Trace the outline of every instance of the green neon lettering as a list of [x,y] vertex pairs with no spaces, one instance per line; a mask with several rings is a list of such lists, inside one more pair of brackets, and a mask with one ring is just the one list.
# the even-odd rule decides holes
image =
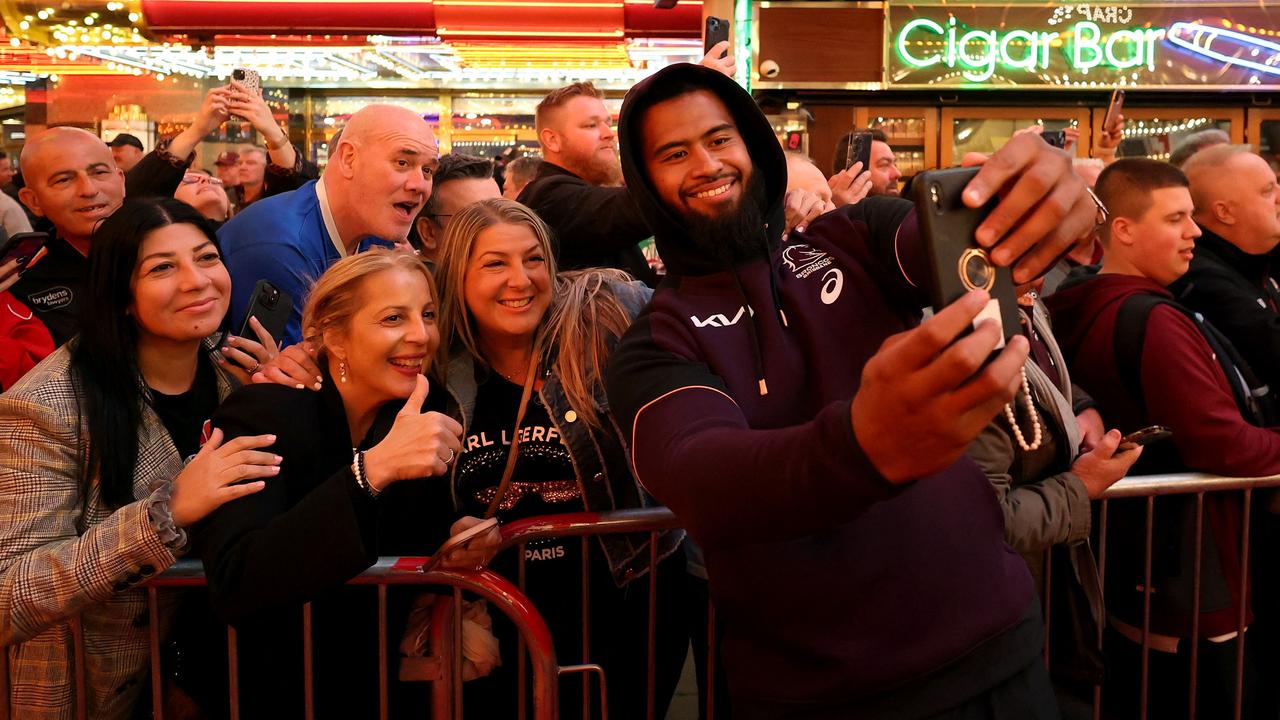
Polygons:
[[925,68],[936,64],[942,61],[941,54],[936,52],[925,58],[919,58],[911,54],[908,48],[908,36],[919,27],[940,36],[944,34],[943,27],[931,20],[920,18],[912,21],[903,27],[898,36],[897,47],[900,56],[905,63],[917,68]]
[[957,23],[955,16],[949,16],[948,20],[947,41],[947,49],[946,66],[955,68],[957,61],[956,27]]
[[[927,18],[916,18],[905,24],[898,32],[895,45],[902,61],[910,67],[920,69],[940,65],[961,70],[964,78],[972,82],[982,82],[991,78],[1000,67],[1025,71],[1046,70],[1051,66],[1054,42],[1059,42],[1066,61],[1073,71],[1086,72],[1100,65],[1122,71],[1143,66],[1155,70],[1157,44],[1166,34],[1165,28],[1143,28],[1121,29],[1105,33],[1097,23],[1090,20],[1078,22],[1067,33],[1015,29],[1002,33],[995,29],[963,29],[953,15],[944,24]],[[920,50],[940,40],[943,47],[936,50]]]
[[[1040,33],[1035,33],[1024,30],[1015,30],[1006,34],[1000,43],[999,51],[1002,64],[1015,68],[1029,70],[1035,68],[1037,61],[1039,37]],[[1010,50],[1010,44],[1017,41],[1022,41],[1026,43],[1028,49],[1022,59],[1015,59]]]
[[[1118,69],[1127,69],[1144,64],[1144,52],[1145,48],[1142,31],[1116,30],[1107,40],[1105,46],[1105,56],[1107,63]],[[1123,58],[1116,55],[1117,45],[1129,47],[1128,56]]]
[[1164,39],[1167,31],[1163,28],[1149,28],[1144,31],[1145,42],[1147,47],[1146,58],[1147,68],[1153,72],[1155,69],[1156,63],[1155,59],[1156,43]]
[[[1099,26],[1092,22],[1080,22],[1074,27],[1072,49],[1073,68],[1085,71],[1102,63],[1102,49],[1097,41],[1102,34]],[[1086,52],[1090,55],[1087,60],[1084,56]]]
[[[968,32],[960,39],[958,52],[962,67],[981,70],[976,74],[967,70],[963,71],[963,76],[970,81],[977,82],[985,81],[994,75],[999,47],[996,42],[996,34],[995,30],[989,31],[972,30]],[[980,57],[971,57],[966,50],[969,44],[979,42],[984,43],[984,54]]]

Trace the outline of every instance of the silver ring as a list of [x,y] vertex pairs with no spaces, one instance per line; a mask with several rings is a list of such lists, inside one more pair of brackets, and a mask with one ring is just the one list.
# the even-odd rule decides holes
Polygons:
[[454,449],[450,448],[450,456],[443,462],[447,465],[451,463],[456,457],[456,453]]

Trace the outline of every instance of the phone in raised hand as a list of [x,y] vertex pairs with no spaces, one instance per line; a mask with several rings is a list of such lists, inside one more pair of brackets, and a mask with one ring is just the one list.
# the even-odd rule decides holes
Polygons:
[[1122,110],[1125,98],[1126,90],[1117,87],[1113,92],[1103,122],[1102,126],[1104,133],[1114,119]]
[[848,169],[858,162],[862,163],[860,172],[865,172],[870,170],[871,151],[873,139],[873,134],[869,131],[855,131],[850,133],[849,142],[847,148],[844,168]]
[[917,216],[921,233],[926,242],[930,271],[930,292],[934,310],[938,311],[974,289],[986,290],[992,299],[974,321],[975,325],[985,319],[995,319],[1001,324],[1004,341],[1021,332],[1021,322],[1010,268],[996,266],[991,260],[987,250],[978,245],[974,236],[976,230],[998,203],[997,196],[979,208],[970,208],[962,202],[962,192],[980,169],[972,167],[925,171],[912,183],[916,191]]
[[[713,16],[708,16],[705,23],[704,46],[704,54],[710,52],[715,45],[721,42],[727,42],[729,39],[729,21],[725,19]],[[728,54],[727,48],[720,56],[722,58]]]

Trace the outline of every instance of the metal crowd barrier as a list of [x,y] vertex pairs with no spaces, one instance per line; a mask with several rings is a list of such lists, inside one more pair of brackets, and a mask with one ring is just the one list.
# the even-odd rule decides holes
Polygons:
[[[1098,570],[1105,603],[1108,513],[1110,501],[1129,499],[1145,499],[1145,524],[1143,554],[1143,607],[1141,631],[1141,659],[1139,699],[1139,720],[1147,720],[1150,695],[1149,679],[1151,644],[1151,608],[1155,498],[1170,496],[1195,496],[1195,530],[1193,558],[1193,576],[1190,640],[1190,679],[1187,689],[1187,717],[1192,720],[1196,717],[1199,647],[1199,630],[1202,595],[1202,573],[1205,497],[1209,493],[1242,492],[1240,552],[1241,579],[1237,611],[1236,644],[1235,702],[1230,715],[1236,720],[1241,720],[1244,680],[1247,608],[1249,603],[1250,553],[1253,491],[1280,487],[1280,476],[1253,478],[1233,478],[1193,473],[1127,477],[1110,487],[1099,501],[1097,535],[1099,542],[1096,551]],[[1094,685],[1093,719],[1102,717],[1102,687]],[[1102,652],[1104,621],[1098,628],[1097,649]],[[1048,636],[1049,615],[1046,611],[1046,643]]]
[[[425,574],[405,570],[420,564],[421,558],[382,558],[376,565],[352,580],[351,584],[378,586],[380,649],[380,718],[388,718],[387,616],[387,586],[405,584],[451,586],[453,607],[460,609],[464,590],[482,598],[512,621],[519,631],[518,671],[520,720],[525,720],[529,674],[533,684],[533,717],[538,720],[558,718],[557,677],[571,672],[598,676],[602,718],[608,720],[604,672],[597,664],[558,666],[552,637],[544,620],[525,595],[525,544],[549,538],[580,537],[582,544],[582,654],[589,657],[590,596],[586,545],[597,535],[617,533],[649,533],[647,688],[646,718],[654,719],[657,577],[657,537],[661,531],[680,527],[674,515],[664,507],[603,513],[581,513],[536,517],[503,526],[501,550],[516,549],[520,556],[515,584],[489,570],[436,570]],[[1099,501],[1096,558],[1105,599],[1108,508],[1112,500],[1146,499],[1141,663],[1140,718],[1147,718],[1149,656],[1151,648],[1150,605],[1155,497],[1193,494],[1197,508],[1191,637],[1198,637],[1203,543],[1204,498],[1209,493],[1242,492],[1241,568],[1249,568],[1252,491],[1280,487],[1280,476],[1261,478],[1229,478],[1197,474],[1128,477],[1112,486]],[[158,635],[157,594],[160,589],[203,586],[204,580],[198,561],[183,561],[147,584],[151,634],[152,698],[157,709],[161,706],[160,641]],[[451,612],[452,625],[445,658],[439,658],[441,675],[433,697],[434,718],[462,718],[461,612]],[[1240,592],[1234,718],[1241,719],[1248,573],[1243,571]],[[702,718],[715,718],[715,608],[708,607],[706,698]],[[73,620],[76,660],[77,718],[85,718],[82,639]],[[235,630],[228,628],[229,669],[232,718],[238,720]],[[1188,717],[1194,719],[1196,710],[1198,642],[1191,644],[1191,680],[1187,689]],[[7,652],[0,655],[0,720],[9,720]],[[308,720],[314,717],[309,642],[304,643]],[[1050,589],[1047,582],[1043,592],[1046,628],[1045,660],[1049,663]],[[590,683],[584,681],[582,696],[583,718],[591,717]],[[1093,718],[1102,718],[1102,686],[1094,686]],[[304,638],[311,637],[309,606],[304,606]],[[1103,650],[1103,622],[1098,629],[1097,650]]]

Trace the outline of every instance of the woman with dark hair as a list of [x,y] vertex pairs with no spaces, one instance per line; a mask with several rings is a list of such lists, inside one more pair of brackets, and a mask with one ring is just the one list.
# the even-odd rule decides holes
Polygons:
[[[71,620],[79,617],[83,632],[88,716],[95,718],[132,718],[147,686],[148,650],[147,605],[140,583],[171,565],[189,547],[186,529],[226,502],[260,491],[279,470],[279,456],[259,450],[275,441],[271,436],[244,437],[224,443],[216,430],[201,447],[203,424],[236,381],[218,366],[218,338],[230,300],[230,280],[205,219],[183,202],[166,198],[125,202],[93,235],[86,288],[92,301],[82,303],[82,333],[36,366],[0,399],[0,643],[8,647],[10,706],[15,717],[69,717],[75,702]],[[162,637],[170,617],[162,612]]]

